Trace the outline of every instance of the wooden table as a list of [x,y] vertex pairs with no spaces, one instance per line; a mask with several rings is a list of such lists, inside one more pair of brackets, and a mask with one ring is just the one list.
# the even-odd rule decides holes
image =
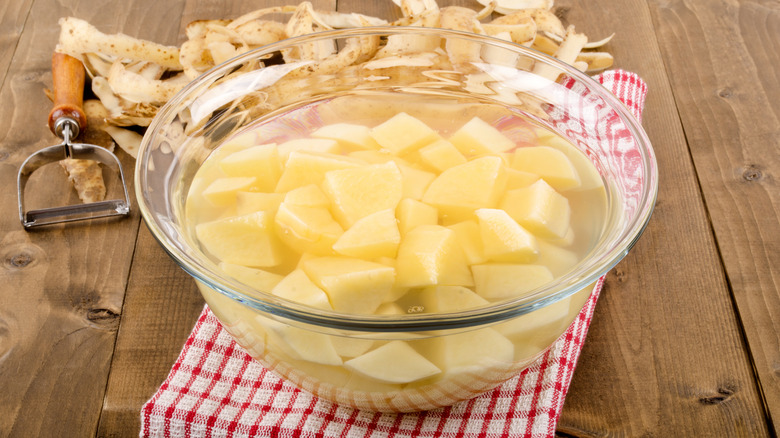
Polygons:
[[[560,436],[777,436],[780,429],[780,75],[780,3],[775,1],[647,0],[558,0],[556,6],[576,28],[597,40],[615,31],[616,35],[606,48],[616,56],[616,67],[638,72],[650,85],[643,122],[658,154],[661,182],[657,206],[647,231],[626,259],[609,274],[558,425]],[[0,243],[0,436],[137,436],[140,409],[166,376],[204,303],[190,278],[169,259],[141,222],[137,208],[128,220],[91,222],[25,232],[17,218],[16,173],[25,157],[56,140],[44,125],[50,104],[42,90],[51,86],[50,57],[58,36],[58,17],[77,16],[97,25],[106,33],[120,32],[166,44],[181,44],[184,25],[194,19],[235,17],[272,1],[186,0],[85,1],[71,0],[6,0],[0,3],[0,187]],[[361,12],[388,18],[399,17],[397,9],[388,1],[322,0],[314,3],[317,8]],[[53,183],[37,192],[42,202],[61,202],[68,189]],[[132,173],[132,158],[121,155],[127,170]],[[471,0],[459,4],[480,7]]]

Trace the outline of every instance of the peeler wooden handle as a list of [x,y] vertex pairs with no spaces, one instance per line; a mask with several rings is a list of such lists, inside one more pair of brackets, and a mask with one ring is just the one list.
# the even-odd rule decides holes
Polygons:
[[52,66],[54,101],[54,106],[49,115],[48,122],[49,127],[56,135],[60,135],[55,128],[57,121],[64,117],[72,118],[78,125],[81,132],[86,128],[86,115],[83,110],[83,95],[85,79],[85,70],[81,61],[68,55],[60,53],[54,53],[52,60]]

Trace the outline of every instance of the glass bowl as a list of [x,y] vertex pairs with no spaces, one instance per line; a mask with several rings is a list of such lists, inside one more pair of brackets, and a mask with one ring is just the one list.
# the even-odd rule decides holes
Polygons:
[[[646,227],[656,199],[658,179],[654,152],[641,126],[620,101],[590,77],[557,60],[530,49],[490,37],[440,29],[379,27],[324,32],[285,40],[239,56],[207,72],[183,89],[160,110],[145,134],[137,159],[135,186],[142,215],[151,232],[172,258],[195,279],[207,303],[225,328],[253,358],[288,381],[324,399],[360,409],[393,412],[425,410],[450,405],[492,389],[518,373],[548,350],[573,321],[591,294],[596,281],[624,257]],[[278,143],[308,134],[327,124],[345,122],[372,127],[403,111],[439,130],[443,137],[476,115],[519,145],[530,143],[544,130],[556,134],[577,150],[566,153],[573,160],[587,159],[594,166],[590,181],[603,185],[601,201],[580,208],[599,212],[592,237],[585,242],[578,261],[562,265],[552,280],[528,287],[522,292],[473,307],[453,309],[444,304],[434,312],[398,297],[389,310],[361,314],[305,304],[273,291],[271,286],[241,275],[229,275],[200,245],[187,200],[189,192],[203,189],[198,170],[230,138],[233,145],[250,136],[255,143]],[[552,252],[549,258],[564,257],[565,252]],[[511,150],[499,155],[508,160]]]

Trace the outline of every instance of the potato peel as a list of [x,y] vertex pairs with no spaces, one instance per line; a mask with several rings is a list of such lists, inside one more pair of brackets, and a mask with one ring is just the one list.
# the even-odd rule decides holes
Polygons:
[[[294,36],[306,35],[325,30],[383,25],[445,28],[487,35],[539,50],[589,73],[612,67],[614,60],[611,54],[602,49],[615,35],[589,42],[586,36],[563,24],[553,11],[553,0],[478,0],[483,7],[479,10],[457,6],[440,7],[435,0],[393,0],[403,17],[392,22],[363,14],[316,10],[310,2],[261,8],[231,19],[222,18],[193,21],[185,27],[186,40],[179,47],[167,46],[121,34],[104,34],[86,21],[73,17],[60,18],[60,37],[56,50],[82,60],[92,81],[92,90],[108,113],[105,118],[107,131],[122,148],[133,154],[141,134],[121,128],[133,126],[147,127],[161,106],[190,81],[212,67],[244,52]],[[382,42],[378,37],[349,38],[339,50],[331,43],[313,42],[282,54],[286,62],[314,61],[305,68],[291,71],[272,93],[258,92],[241,105],[241,111],[263,111],[286,98],[285,93],[306,93],[307,84],[304,78],[314,72],[331,74],[346,69],[358,69],[374,80],[384,80],[404,69],[424,82],[443,83],[451,79],[454,70],[469,67],[469,63],[487,61],[538,71],[547,77],[554,74],[542,65],[530,65],[533,61],[507,55],[500,50],[480,50],[480,46],[463,41],[435,36],[395,35]],[[468,78],[474,86],[484,87],[482,76]],[[509,91],[501,90],[502,99],[515,100]],[[490,13],[502,15],[491,20]]]

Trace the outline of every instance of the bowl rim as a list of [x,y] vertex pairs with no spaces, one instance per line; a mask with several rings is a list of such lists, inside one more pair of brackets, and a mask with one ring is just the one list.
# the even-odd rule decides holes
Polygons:
[[[592,77],[555,58],[533,49],[493,37],[456,30],[402,26],[371,26],[359,28],[329,30],[285,39],[248,51],[210,69],[193,80],[162,106],[148,127],[138,151],[134,176],[135,192],[142,218],[158,243],[179,266],[196,280],[233,300],[265,313],[309,326],[348,331],[381,332],[401,332],[458,329],[485,325],[519,316],[563,299],[593,284],[615,266],[636,243],[647,227],[657,199],[658,189],[658,168],[654,151],[646,132],[624,103]],[[394,315],[363,315],[316,309],[263,292],[257,291],[218,272],[213,262],[213,269],[181,250],[162,225],[156,221],[149,205],[144,198],[145,179],[144,158],[151,146],[153,135],[167,119],[172,119],[193,91],[245,62],[301,43],[327,39],[374,35],[391,35],[412,34],[462,38],[511,50],[551,65],[584,85],[607,103],[618,115],[640,148],[645,187],[637,204],[637,214],[621,234],[626,238],[594,258],[600,262],[593,265],[581,262],[567,273],[519,298],[492,303],[487,306],[455,312]]]

